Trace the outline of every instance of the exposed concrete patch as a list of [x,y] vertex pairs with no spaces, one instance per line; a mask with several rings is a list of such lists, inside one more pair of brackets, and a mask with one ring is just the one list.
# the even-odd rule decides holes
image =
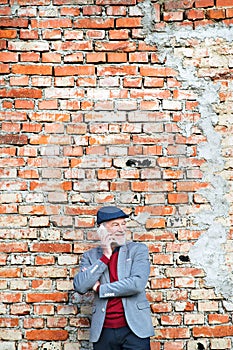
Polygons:
[[[146,23],[145,27],[147,34],[146,43],[152,45],[157,45],[159,57],[162,63],[166,61],[166,66],[174,68],[179,72],[179,79],[182,84],[182,89],[192,90],[197,93],[201,118],[197,123],[186,121],[179,124],[183,134],[187,137],[191,135],[193,126],[199,127],[207,138],[207,142],[199,145],[198,150],[200,158],[204,158],[206,162],[202,169],[204,173],[203,180],[208,182],[211,186],[207,189],[199,191],[203,197],[207,199],[211,206],[211,211],[202,211],[193,215],[193,225],[189,229],[196,228],[205,229],[206,231],[198,240],[190,250],[189,255],[192,264],[203,269],[206,273],[206,282],[208,286],[215,287],[217,293],[221,293],[224,298],[228,301],[227,308],[231,308],[233,304],[233,274],[227,267],[225,257],[224,244],[227,238],[228,227],[225,223],[229,212],[229,204],[225,197],[227,190],[227,183],[220,174],[224,167],[224,161],[221,150],[221,135],[215,131],[214,127],[218,121],[218,117],[213,108],[213,104],[218,103],[218,94],[219,86],[213,83],[211,79],[198,76],[198,67],[184,65],[182,55],[175,55],[175,47],[180,46],[185,47],[189,39],[196,39],[206,44],[206,40],[212,40],[215,42],[216,38],[220,38],[229,43],[233,43],[233,27],[227,27],[221,24],[207,27],[200,27],[194,30],[184,27],[179,29],[177,26],[167,25],[163,32],[149,32],[150,24]],[[147,10],[149,6],[148,0],[140,5],[141,9]],[[144,21],[152,21],[152,16],[147,14]]]
[[145,35],[149,35],[153,29],[153,24],[155,20],[156,17],[154,8],[150,0],[146,0],[143,2],[138,4],[138,6],[142,11],[144,16],[142,20],[143,30],[143,34]]

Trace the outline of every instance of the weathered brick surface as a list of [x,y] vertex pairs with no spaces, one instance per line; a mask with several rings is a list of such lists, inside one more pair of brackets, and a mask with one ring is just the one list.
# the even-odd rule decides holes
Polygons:
[[[99,207],[107,203],[120,205],[132,218],[129,222],[128,238],[147,243],[150,252],[151,272],[147,293],[156,334],[151,341],[151,350],[233,349],[232,292],[224,295],[205,281],[206,270],[190,261],[189,252],[205,233],[206,227],[194,221],[195,216],[204,211],[207,217],[214,217],[228,228],[232,226],[232,168],[233,164],[232,139],[232,125],[233,89],[232,85],[233,53],[232,31],[233,15],[233,4],[231,0],[146,1],[123,0],[33,0],[27,3],[23,0],[0,0],[0,242],[0,350],[77,350],[92,349],[88,342],[92,295],[80,296],[72,291],[72,281],[82,252],[96,245],[94,218]],[[220,243],[224,253],[224,267],[228,277],[232,275],[233,255],[232,251],[233,231],[229,229],[225,241]],[[220,184],[211,167],[226,181],[224,196],[230,206],[224,211],[218,201]],[[150,213],[144,224],[137,223],[133,218],[143,212]],[[205,105],[214,90],[217,100]],[[203,98],[205,82],[212,88]],[[218,259],[213,248],[210,265]],[[225,35],[223,31],[231,29],[231,35]],[[219,28],[224,28],[220,35],[216,34]],[[183,29],[183,36],[176,33]],[[211,115],[207,118],[211,106]]]

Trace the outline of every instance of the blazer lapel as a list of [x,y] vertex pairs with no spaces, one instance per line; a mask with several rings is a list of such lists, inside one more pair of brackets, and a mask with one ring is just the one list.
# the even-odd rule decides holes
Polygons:
[[119,253],[117,266],[118,278],[119,280],[124,278],[126,275],[126,262],[127,250],[127,246],[125,245],[119,249]]
[[[103,275],[102,275],[100,280],[105,283],[109,283],[110,281],[109,272],[108,268],[104,271]],[[100,259],[103,254],[102,249],[101,247],[98,247],[97,254],[97,258]]]

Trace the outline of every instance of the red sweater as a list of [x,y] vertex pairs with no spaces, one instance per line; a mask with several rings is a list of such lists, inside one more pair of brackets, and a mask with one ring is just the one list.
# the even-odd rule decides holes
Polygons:
[[[126,326],[127,324],[124,313],[124,310],[121,298],[119,297],[113,297],[108,299],[108,301],[106,311],[106,315],[103,327],[106,328],[118,328]],[[118,281],[117,269],[117,265],[119,250],[115,250],[109,260],[104,254],[101,258],[101,259],[104,263],[108,265],[110,280],[110,282],[113,282]]]

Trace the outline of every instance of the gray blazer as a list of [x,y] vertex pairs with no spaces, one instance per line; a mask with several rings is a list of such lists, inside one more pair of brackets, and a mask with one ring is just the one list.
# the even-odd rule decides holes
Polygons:
[[99,293],[95,293],[93,306],[92,319],[90,333],[90,342],[97,342],[100,336],[103,326],[108,298],[113,297],[121,297],[122,299],[125,315],[128,325],[135,334],[142,338],[149,337],[154,335],[154,329],[152,323],[150,312],[150,306],[145,293],[145,287],[147,283],[150,271],[150,267],[148,249],[144,243],[129,242],[120,248],[119,253],[117,271],[118,269],[118,281],[110,283],[109,277],[108,266],[99,259],[102,255],[102,250],[100,247],[91,249],[83,254],[80,264],[80,272],[75,275],[74,280],[74,289],[82,295],[93,288],[92,287],[98,279],[101,283]]

